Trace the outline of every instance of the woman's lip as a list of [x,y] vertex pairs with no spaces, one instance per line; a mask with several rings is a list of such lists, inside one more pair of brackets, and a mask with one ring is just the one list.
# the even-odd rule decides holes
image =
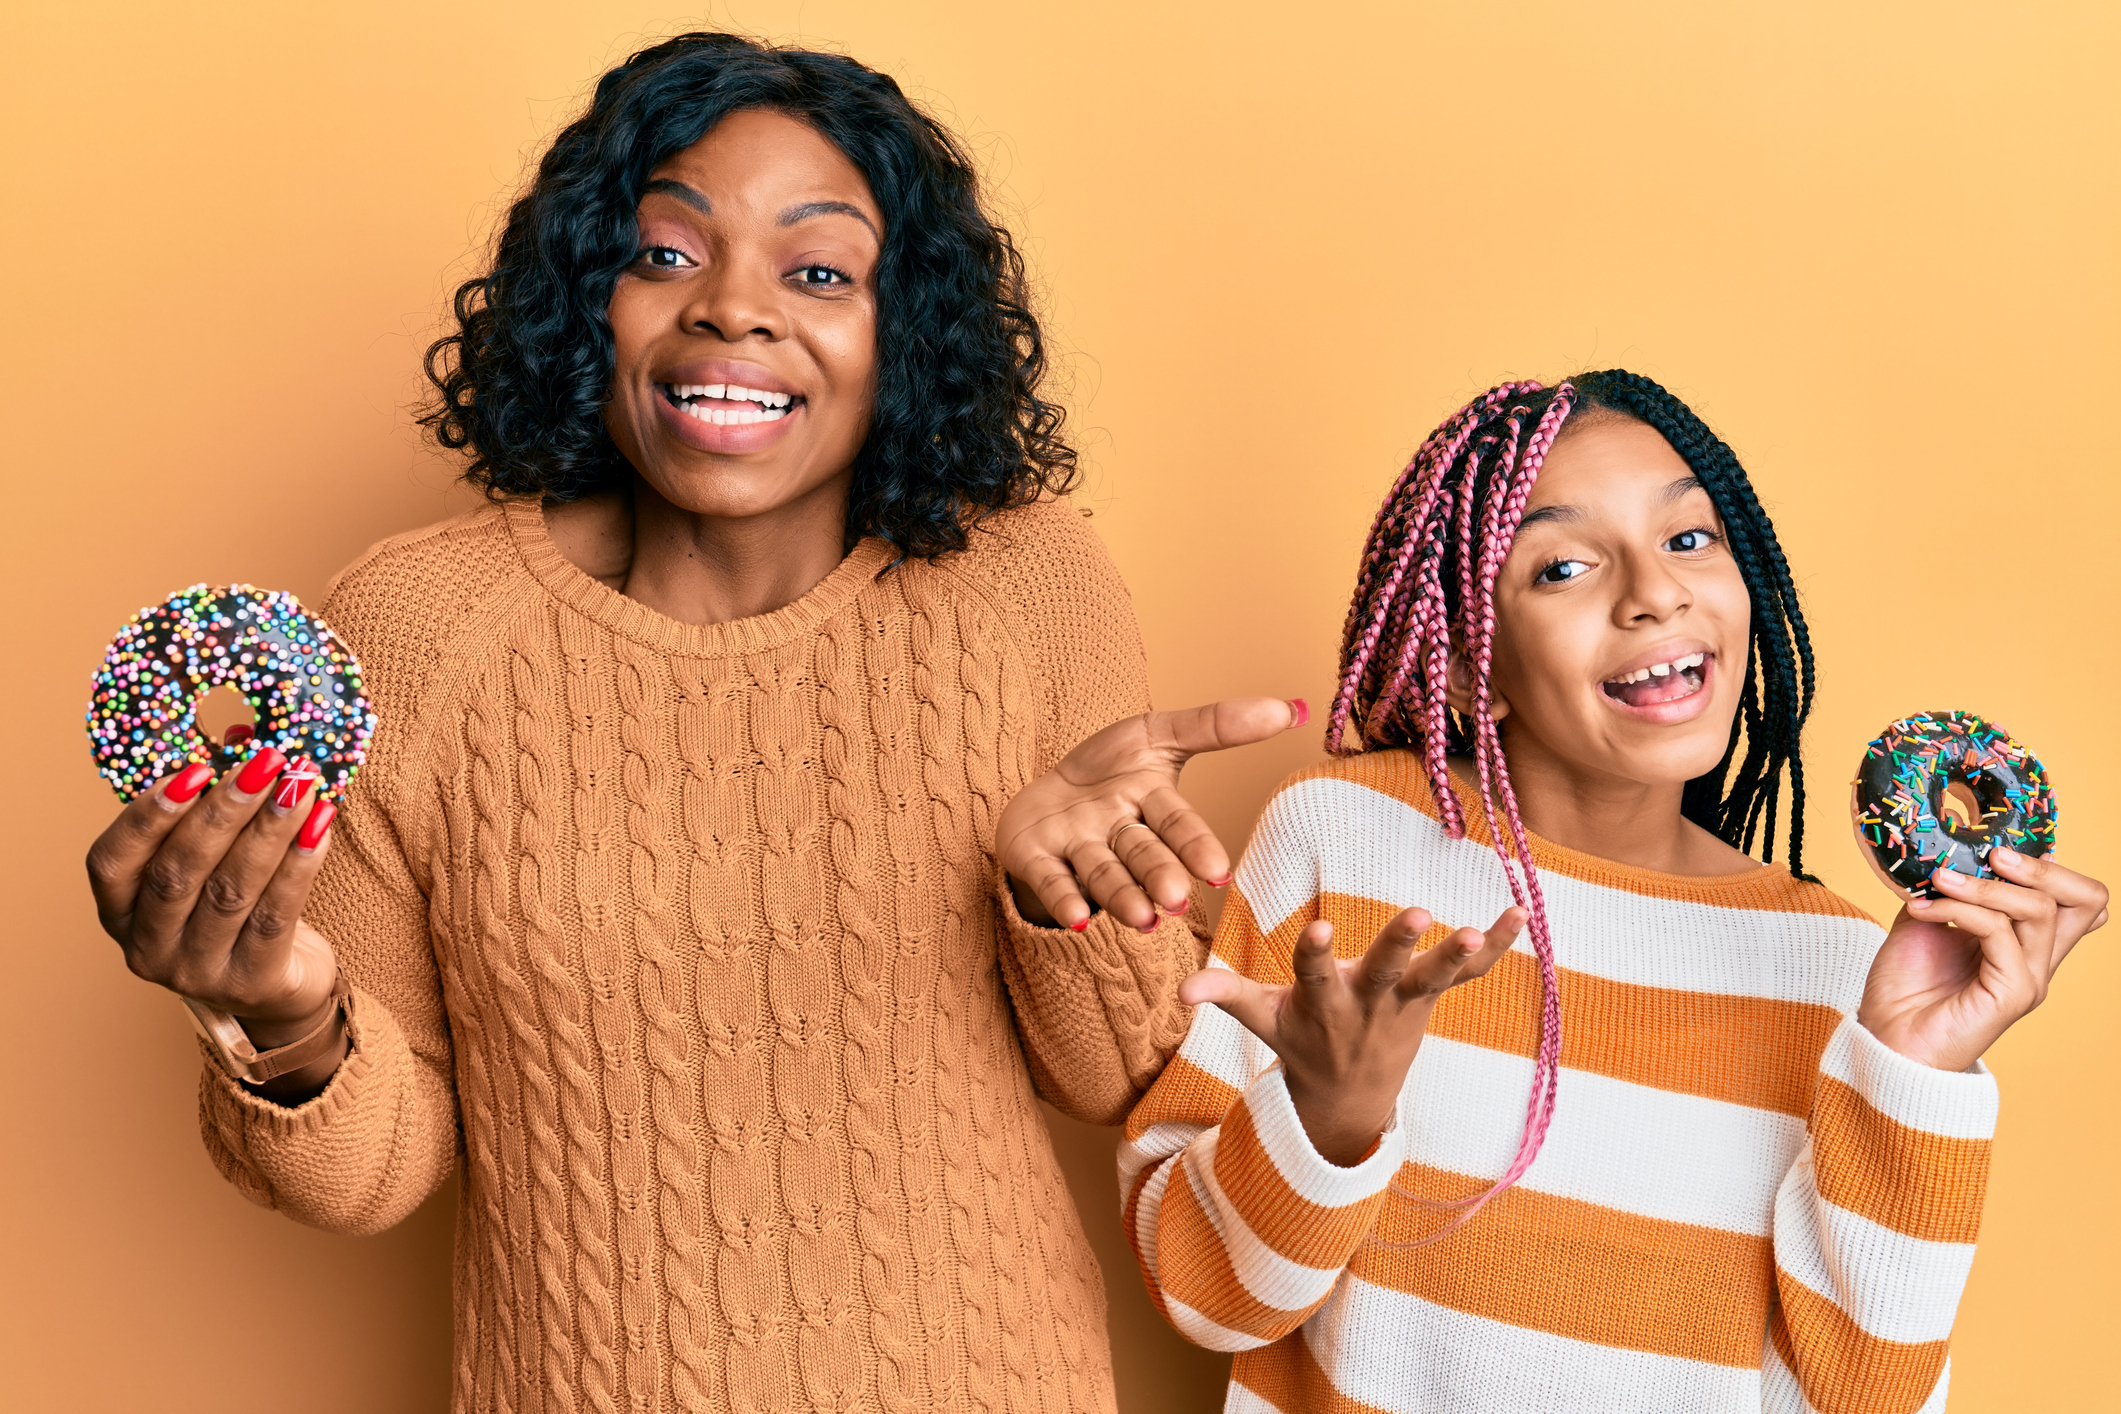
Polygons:
[[744,424],[717,424],[700,420],[678,408],[657,387],[652,394],[658,417],[672,434],[688,446],[710,453],[737,454],[756,451],[772,445],[788,433],[792,424],[804,414],[807,404],[796,400],[780,418]]
[[1702,686],[1687,696],[1669,701],[1639,706],[1628,703],[1605,692],[1601,683],[1595,690],[1598,697],[1610,707],[1637,721],[1653,725],[1676,725],[1692,720],[1707,710],[1718,666],[1718,658],[1711,652],[1701,666]]

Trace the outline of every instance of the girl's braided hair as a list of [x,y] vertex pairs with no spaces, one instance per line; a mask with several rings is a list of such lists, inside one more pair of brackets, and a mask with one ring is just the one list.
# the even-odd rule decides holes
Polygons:
[[[1656,430],[1688,465],[1715,505],[1752,604],[1751,649],[1739,710],[1725,754],[1714,769],[1684,786],[1681,814],[1735,847],[1773,861],[1783,774],[1789,775],[1788,854],[1791,871],[1801,877],[1805,793],[1799,739],[1815,693],[1814,657],[1790,572],[1772,526],[1736,456],[1681,400],[1647,377],[1617,369],[1579,375],[1549,387],[1530,381],[1499,384],[1460,410],[1429,435],[1389,493],[1367,539],[1343,640],[1339,685],[1327,725],[1327,749],[1339,755],[1398,745],[1419,751],[1447,833],[1463,838],[1465,817],[1445,763],[1449,755],[1472,755],[1494,846],[1515,901],[1525,909],[1542,980],[1541,1038],[1524,1132],[1517,1154],[1495,1185],[1465,1203],[1455,1228],[1529,1169],[1551,1123],[1558,1076],[1560,1014],[1548,916],[1490,706],[1496,583],[1546,456],[1571,415],[1599,409],[1638,420]],[[1447,672],[1454,646],[1470,669],[1472,712],[1460,715],[1446,701]]]

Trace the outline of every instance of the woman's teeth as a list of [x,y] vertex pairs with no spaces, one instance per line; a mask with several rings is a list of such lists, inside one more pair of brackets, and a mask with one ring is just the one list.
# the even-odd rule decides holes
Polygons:
[[1646,666],[1608,680],[1602,685],[1606,694],[1629,705],[1642,706],[1671,701],[1691,695],[1703,686],[1706,677],[1702,670],[1707,654],[1693,653],[1667,662]]
[[[718,425],[740,425],[776,420],[786,416],[792,403],[792,394],[747,388],[732,384],[708,385],[662,385],[671,402],[682,411],[698,420]],[[704,401],[695,402],[691,399],[757,403],[757,407],[710,406]]]

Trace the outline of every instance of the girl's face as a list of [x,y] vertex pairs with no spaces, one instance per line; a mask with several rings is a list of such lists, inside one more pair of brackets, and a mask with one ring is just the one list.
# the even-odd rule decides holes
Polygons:
[[1685,462],[1655,430],[1635,419],[1596,413],[1566,429],[1550,450],[1496,587],[1497,631],[1491,683],[1508,710],[1504,735],[1515,772],[1520,754],[1537,752],[1574,775],[1658,785],[1679,784],[1713,769],[1725,751],[1747,668],[1751,602],[1713,505]]
[[638,210],[640,254],[614,290],[608,313],[616,344],[614,378],[604,422],[623,455],[663,498],[696,515],[749,518],[822,497],[845,501],[854,459],[868,431],[873,396],[876,312],[873,279],[881,248],[883,216],[863,176],[838,148],[802,122],[775,111],[737,112],[655,169]]

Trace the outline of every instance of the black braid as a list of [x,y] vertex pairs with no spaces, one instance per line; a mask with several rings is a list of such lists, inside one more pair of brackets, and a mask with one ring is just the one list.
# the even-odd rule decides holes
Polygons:
[[[1728,544],[1752,600],[1752,651],[1739,711],[1724,758],[1712,772],[1687,784],[1682,799],[1683,815],[1746,853],[1760,839],[1763,860],[1773,861],[1782,772],[1787,768],[1790,780],[1788,847],[1791,873],[1810,880],[1802,867],[1805,787],[1799,739],[1815,693],[1815,660],[1794,584],[1771,522],[1735,454],[1684,403],[1650,378],[1615,368],[1568,379],[1580,393],[1575,409],[1604,408],[1639,419],[1660,433],[1701,481],[1723,520]],[[1732,770],[1742,735],[1745,750]]]

